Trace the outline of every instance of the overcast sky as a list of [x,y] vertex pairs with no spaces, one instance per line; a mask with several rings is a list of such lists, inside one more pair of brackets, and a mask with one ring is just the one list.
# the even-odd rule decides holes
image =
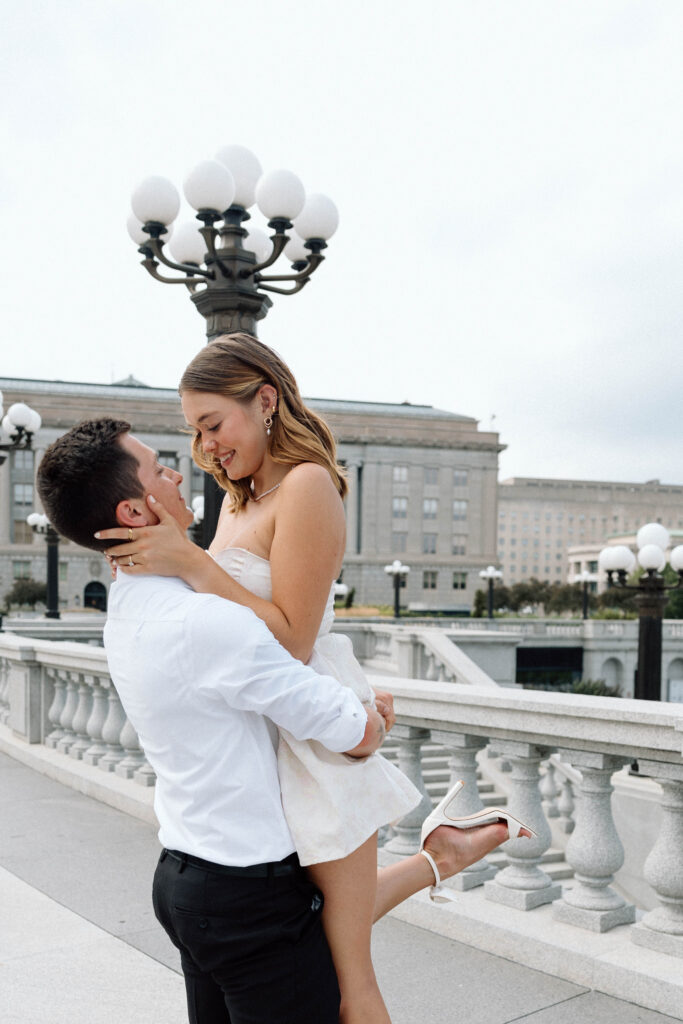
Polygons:
[[340,208],[341,224],[320,270],[301,295],[275,298],[259,336],[286,357],[307,396],[423,403],[476,417],[487,430],[493,421],[508,449],[501,457],[501,474],[681,482],[683,283],[683,9],[682,0],[422,0],[364,0],[237,3],[232,0],[72,0],[68,3],[3,0],[0,51],[1,345],[0,375],[111,382],[131,373],[149,385],[175,386],[185,365],[204,342],[204,323],[183,289],[158,284],[145,273],[125,228],[131,190],[148,174],[168,175],[179,187],[189,168],[231,141],[253,148],[265,168],[289,167],[310,191],[328,192]]

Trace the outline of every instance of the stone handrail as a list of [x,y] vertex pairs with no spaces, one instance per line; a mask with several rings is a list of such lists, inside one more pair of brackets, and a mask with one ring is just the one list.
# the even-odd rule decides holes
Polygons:
[[[452,782],[462,778],[467,784],[457,804],[459,816],[482,809],[476,783],[477,757],[485,747],[510,763],[508,809],[538,833],[534,840],[520,839],[507,844],[508,866],[495,874],[480,863],[456,879],[456,887],[466,889],[483,884],[486,898],[525,912],[551,902],[554,919],[601,933],[619,925],[630,925],[632,941],[670,955],[683,956],[683,871],[679,862],[683,843],[683,707],[676,704],[486,687],[396,678],[392,682],[398,723],[395,729],[402,768],[426,796],[419,808],[398,823],[386,850],[407,855],[418,847],[420,825],[428,806],[421,768],[420,748],[430,740],[448,748]],[[611,814],[612,775],[637,758],[641,771],[661,785],[662,825],[645,865],[645,877],[657,895],[659,905],[635,924],[635,908],[609,886],[622,864],[625,854]],[[564,891],[539,866],[550,845],[551,833],[544,811],[541,763],[557,752],[567,767],[563,773],[578,795],[576,808],[570,807],[566,819],[572,822],[565,857],[574,872],[574,886]]]

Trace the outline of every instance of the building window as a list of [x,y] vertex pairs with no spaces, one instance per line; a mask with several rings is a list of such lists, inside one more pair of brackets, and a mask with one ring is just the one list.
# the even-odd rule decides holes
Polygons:
[[13,500],[15,505],[20,506],[31,506],[33,503],[33,483],[14,483],[13,488]]
[[172,469],[178,471],[178,456],[176,452],[170,451],[159,451],[158,458],[159,463]]
[[435,590],[437,587],[438,572],[433,570],[425,570],[423,573],[423,589],[428,590]]
[[454,572],[453,575],[452,588],[458,590],[462,590],[466,589],[467,583],[467,572]]
[[408,479],[408,467],[404,465],[393,465],[393,483],[406,483]]
[[589,572],[594,573],[598,572],[598,561],[589,561],[588,564],[588,568]]
[[424,485],[429,486],[438,485],[438,468],[434,467],[424,467]]
[[455,555],[461,555],[461,556],[466,554],[466,537],[454,537],[452,544],[452,554]]
[[404,532],[392,532],[391,547],[392,553],[405,553],[407,549],[407,534]]
[[406,519],[407,515],[408,499],[405,497],[394,497],[392,500],[392,515],[394,519]]
[[32,450],[25,449],[21,449],[13,452],[13,467],[15,471],[28,472],[32,474],[34,462],[34,454]]
[[438,511],[438,499],[432,498],[425,498],[423,501],[423,519],[436,519]]
[[457,521],[466,521],[467,517],[467,501],[457,499],[453,501],[453,519]]
[[462,487],[467,486],[468,480],[468,474],[467,470],[459,469],[455,469],[453,473],[453,485],[456,487]]
[[66,583],[68,574],[68,561],[60,561],[58,573],[59,573],[59,583]]
[[424,554],[436,554],[437,546],[437,534],[433,533],[425,533],[423,536],[422,550]]
[[27,579],[31,577],[31,564],[30,560],[13,560],[12,565],[13,577],[15,580],[20,579]]
[[18,520],[14,520],[13,527],[13,543],[18,544],[33,544],[34,534],[32,529],[24,519],[20,519]]

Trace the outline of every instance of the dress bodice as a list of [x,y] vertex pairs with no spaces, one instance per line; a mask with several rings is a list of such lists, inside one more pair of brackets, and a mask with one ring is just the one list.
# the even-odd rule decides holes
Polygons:
[[[272,601],[271,562],[246,549],[238,547],[228,547],[213,555],[215,561],[237,582],[255,595],[269,601]],[[317,637],[325,636],[330,632],[334,618],[334,582],[332,584]]]

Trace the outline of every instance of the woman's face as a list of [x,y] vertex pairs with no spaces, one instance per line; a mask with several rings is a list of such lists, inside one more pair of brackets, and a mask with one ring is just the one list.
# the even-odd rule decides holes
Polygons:
[[268,449],[264,419],[272,406],[272,397],[266,393],[268,389],[264,387],[248,403],[218,394],[196,391],[185,391],[180,399],[187,424],[199,432],[203,451],[218,458],[229,478],[234,481],[254,476],[261,466]]

